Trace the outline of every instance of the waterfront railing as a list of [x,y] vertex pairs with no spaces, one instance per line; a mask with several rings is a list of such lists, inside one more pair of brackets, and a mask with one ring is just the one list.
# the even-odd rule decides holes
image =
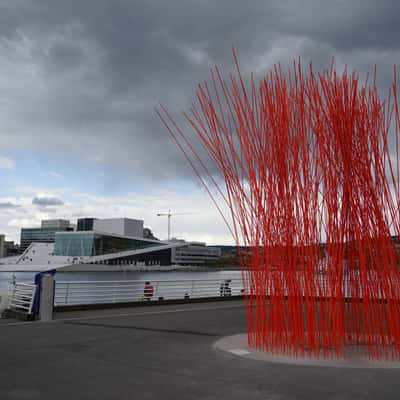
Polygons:
[[32,314],[33,305],[37,288],[37,286],[33,284],[16,283],[13,288],[9,306],[10,309],[15,311],[29,315]]
[[209,279],[173,280],[157,280],[149,282],[153,288],[151,297],[146,295],[145,285],[149,281],[139,280],[94,281],[56,281],[54,304],[56,306],[121,303],[187,299],[214,297],[239,296],[245,294],[241,277],[236,279],[224,280]]

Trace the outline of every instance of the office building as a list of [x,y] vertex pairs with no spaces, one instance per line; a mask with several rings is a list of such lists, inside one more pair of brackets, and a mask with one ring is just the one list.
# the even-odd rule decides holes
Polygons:
[[210,246],[206,246],[206,244],[201,242],[194,242],[176,241],[182,244],[182,245],[178,247],[174,247],[171,251],[171,263],[179,265],[203,265],[208,262],[217,260],[221,255],[221,249],[218,247]]
[[42,220],[41,223],[41,228],[50,228],[65,229],[70,227],[70,222],[69,220],[59,219],[52,219],[48,220]]
[[18,244],[17,244],[13,241],[5,241],[5,257],[9,257],[18,255],[19,253],[20,255],[20,248]]
[[74,229],[70,228],[68,223],[68,227],[65,226],[61,227],[51,227],[29,228],[21,228],[20,251],[23,253],[32,242],[49,243],[54,243],[55,237],[56,232],[63,231],[69,231]]

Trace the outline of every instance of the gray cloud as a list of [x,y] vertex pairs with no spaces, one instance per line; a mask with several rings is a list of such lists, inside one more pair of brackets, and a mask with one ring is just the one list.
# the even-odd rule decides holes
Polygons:
[[329,1],[322,6],[320,1],[255,1],[250,4],[240,1],[160,1],[52,0],[19,0],[0,5],[0,76],[7,76],[7,80],[0,80],[1,132],[11,140],[4,140],[2,146],[26,146],[32,151],[40,150],[79,159],[83,157],[100,160],[112,183],[124,172],[124,179],[151,178],[155,180],[194,177],[184,159],[153,112],[153,106],[162,100],[175,116],[180,110],[188,108],[195,95],[196,83],[209,78],[209,68],[217,64],[227,73],[233,70],[232,45],[237,49],[242,69],[246,76],[254,69],[259,78],[276,62],[281,61],[284,65],[301,55],[305,64],[312,59],[315,68],[327,68],[333,55],[339,67],[346,64],[363,74],[377,64],[378,82],[383,91],[387,90],[393,75],[393,64],[397,63],[400,55],[400,27],[397,20],[400,4],[396,1]]
[[59,206],[64,204],[64,202],[60,199],[56,197],[34,197],[32,200],[32,204],[42,207],[53,206]]
[[11,209],[20,208],[21,206],[8,201],[9,202],[0,202],[0,209]]

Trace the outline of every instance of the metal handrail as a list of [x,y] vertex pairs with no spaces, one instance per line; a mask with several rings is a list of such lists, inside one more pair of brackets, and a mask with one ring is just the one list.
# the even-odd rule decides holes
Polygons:
[[[344,293],[346,298],[362,299],[364,295],[361,287],[353,286],[348,278],[344,279],[339,286],[328,285],[324,277],[319,274],[315,274],[315,281],[312,288],[308,287],[300,273],[296,288],[290,288],[282,274],[271,273],[272,278],[267,288],[254,286],[254,280],[247,279],[244,286],[241,278],[232,278],[229,287],[229,293],[225,293],[223,283],[230,277],[221,277],[217,279],[203,279],[155,280],[151,281],[153,288],[153,295],[150,300],[166,299],[200,298],[230,295],[241,295],[248,293],[256,296],[260,295],[297,296],[301,295],[305,297],[313,296],[324,297],[335,296],[336,291],[339,290]],[[85,281],[56,281],[55,305],[127,302],[145,300],[144,287],[149,280],[139,280]],[[278,292],[275,292],[275,277],[279,283]],[[393,290],[399,290],[398,286]]]
[[[145,283],[150,280],[134,280],[125,281],[119,280],[117,281],[57,281],[55,292],[55,305],[103,303],[113,303],[135,301],[147,301],[144,291]],[[238,295],[243,294],[243,287],[241,278],[230,279],[229,290],[221,287],[226,279],[183,279],[171,281],[172,280],[155,280],[151,281],[153,288],[153,294],[150,300],[169,299],[179,299],[213,297],[223,295]]]
[[[123,283],[127,282],[136,283],[143,283],[151,281],[149,278],[144,280],[117,280],[89,281],[57,281],[58,283],[63,284],[86,284],[90,283],[90,284],[94,283],[98,284],[99,283]],[[188,279],[170,280],[164,279],[166,280],[152,280],[153,283],[168,282],[166,283],[177,282],[205,282],[207,281],[212,282],[221,282],[227,279],[229,279],[232,281],[241,281],[241,278],[226,278],[223,277],[219,279],[212,278],[204,279]]]

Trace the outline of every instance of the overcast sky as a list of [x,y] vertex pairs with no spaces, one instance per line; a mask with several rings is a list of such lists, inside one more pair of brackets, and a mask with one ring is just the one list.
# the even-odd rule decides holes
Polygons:
[[329,67],[333,55],[338,70],[345,65],[363,74],[376,64],[379,89],[385,94],[393,76],[393,65],[398,63],[400,46],[400,2],[393,0],[294,1],[174,0],[113,1],[93,0],[0,0],[0,229],[9,239],[19,241],[20,226],[38,226],[44,218],[68,218],[74,223],[79,216],[142,218],[160,239],[166,237],[168,221],[155,213],[169,210],[194,213],[175,217],[172,222],[173,235],[190,240],[205,240],[211,243],[234,243],[226,228],[186,162],[153,111],[153,107],[160,101],[173,112],[188,109],[195,95],[196,84],[209,78],[209,69],[216,64],[227,74],[233,70],[232,46],[236,47],[242,71],[247,78],[252,70],[260,77],[279,61],[285,66],[300,56],[304,64],[312,61],[315,69]]

